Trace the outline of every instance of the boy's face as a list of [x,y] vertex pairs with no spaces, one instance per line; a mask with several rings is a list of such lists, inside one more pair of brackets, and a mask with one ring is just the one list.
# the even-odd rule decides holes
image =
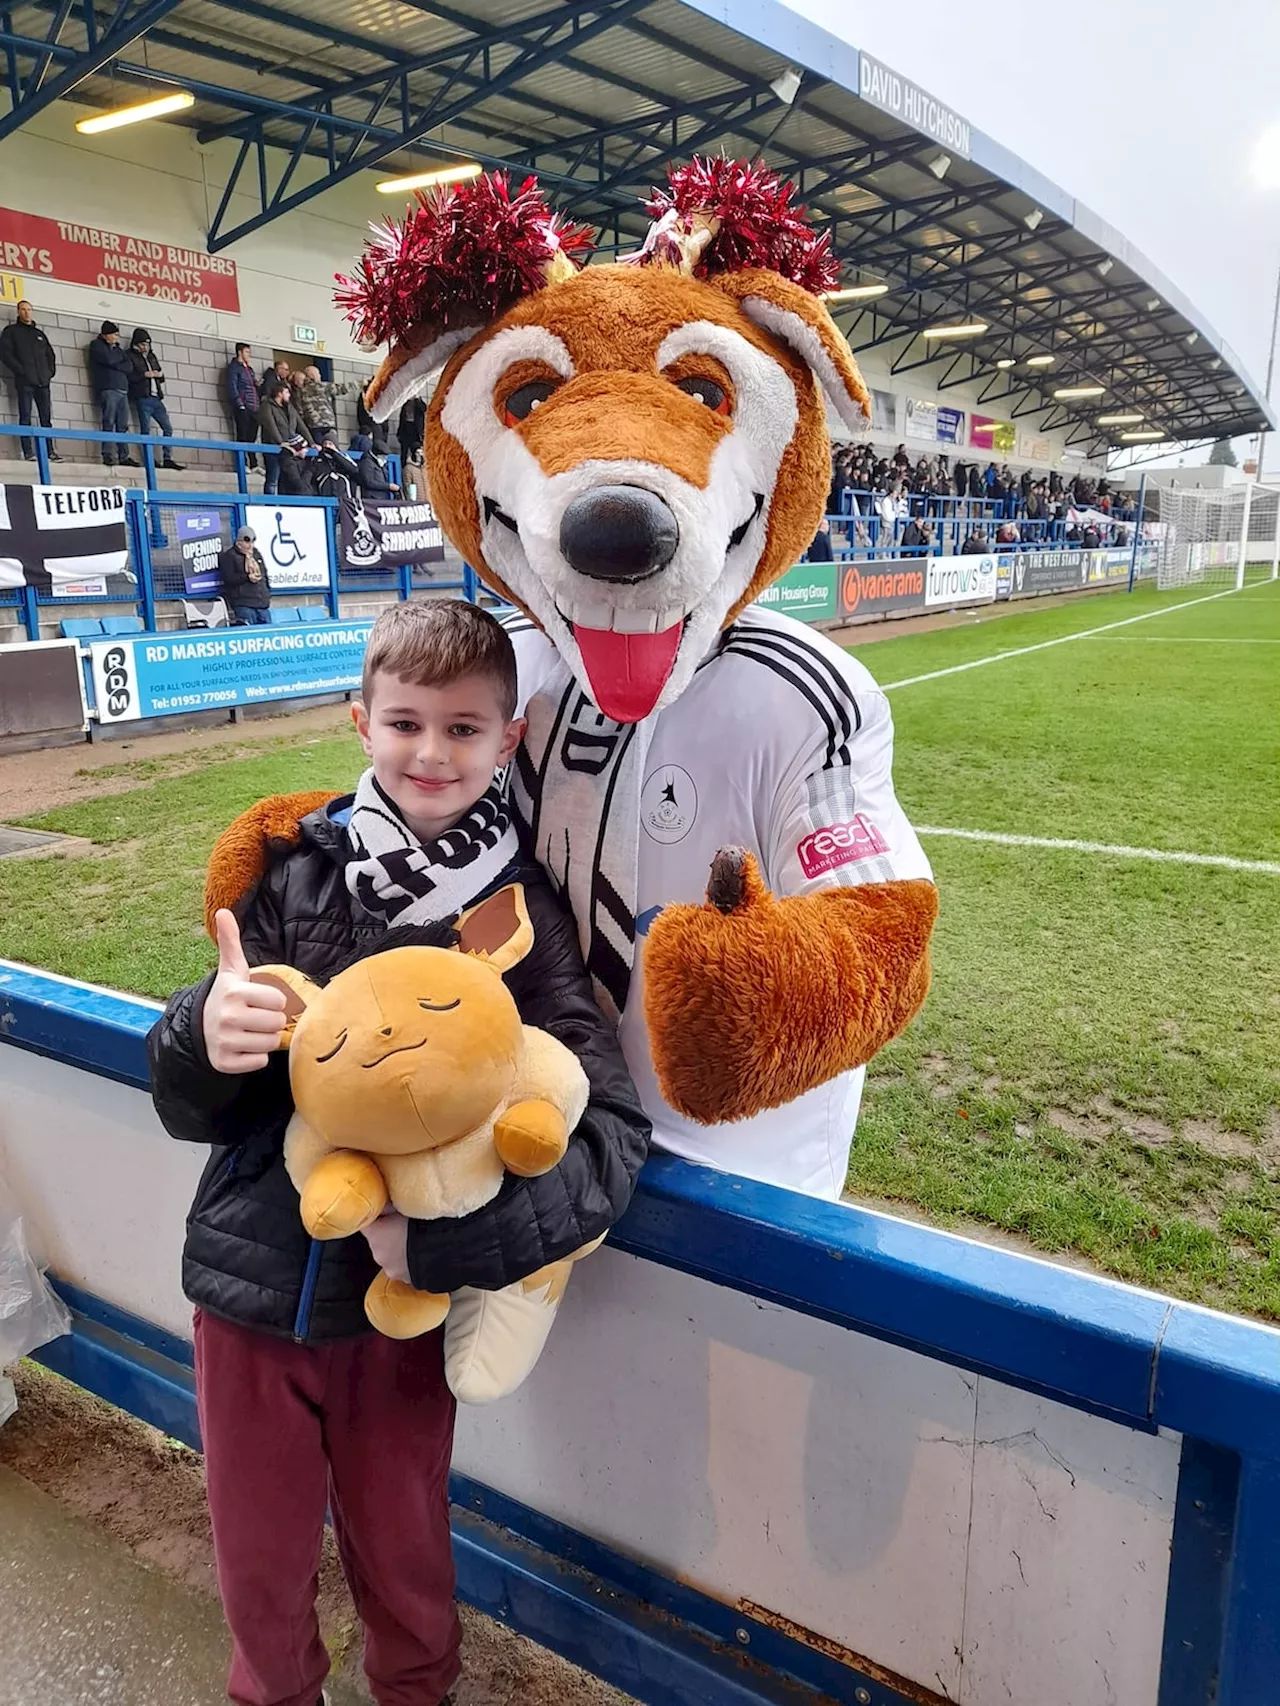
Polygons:
[[433,839],[453,826],[487,791],[495,774],[511,760],[526,727],[523,719],[506,720],[495,683],[479,675],[464,676],[446,686],[420,686],[381,672],[374,679],[370,705],[353,704],[353,720],[379,785],[395,804],[409,827],[421,840]]

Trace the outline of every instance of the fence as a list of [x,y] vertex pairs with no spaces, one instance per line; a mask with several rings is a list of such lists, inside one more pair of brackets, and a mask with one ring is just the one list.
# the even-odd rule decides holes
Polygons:
[[[461,1595],[652,1706],[894,1706],[951,1700],[990,1706],[1268,1706],[1280,1668],[1280,1332],[884,1215],[810,1199],[657,1157],[608,1247],[577,1271],[542,1363],[515,1399],[459,1417],[452,1496]],[[39,1353],[47,1365],[179,1438],[198,1444],[186,1306],[177,1284],[184,1215],[206,1152],[166,1138],[149,1104],[142,1038],[157,1014],[154,1005],[0,961],[0,1157],[75,1318],[74,1334]]]

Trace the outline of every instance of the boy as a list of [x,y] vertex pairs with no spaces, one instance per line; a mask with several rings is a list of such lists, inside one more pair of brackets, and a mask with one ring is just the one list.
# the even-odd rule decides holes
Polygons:
[[[345,1571],[365,1627],[365,1665],[377,1706],[439,1706],[460,1669],[446,1489],[455,1404],[443,1377],[442,1332],[398,1343],[369,1330],[362,1298],[378,1267],[427,1290],[499,1289],[575,1251],[607,1229],[625,1208],[650,1135],[611,1028],[595,1006],[571,921],[517,840],[498,779],[521,739],[512,645],[494,618],[469,603],[400,603],[381,614],[370,637],[354,721],[370,765],[354,794],[307,817],[299,845],[278,858],[235,916],[218,913],[218,972],[175,996],[148,1041],[158,1115],[173,1136],[218,1146],[196,1192],[184,1254],[184,1290],[194,1304],[197,1389],[220,1590],[235,1643],[228,1692],[237,1706],[316,1706],[328,1666],[314,1611],[316,1575],[327,1502]],[[289,963],[321,982],[391,925],[445,921],[510,881],[523,882],[535,947],[506,977],[524,1022],[545,1028],[578,1055],[590,1083],[590,1103],[558,1168],[539,1179],[508,1179],[493,1202],[465,1219],[409,1222],[392,1213],[361,1236],[312,1246],[301,1225],[298,1197],[283,1168],[282,1139],[292,1109],[280,1040],[283,995],[247,981],[252,964]]]

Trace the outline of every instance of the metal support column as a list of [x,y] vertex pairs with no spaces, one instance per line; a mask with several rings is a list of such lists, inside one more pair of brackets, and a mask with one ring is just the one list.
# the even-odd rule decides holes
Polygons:
[[1141,476],[1136,511],[1128,587],[1128,591],[1132,592],[1134,588],[1141,545],[1144,510],[1145,490],[1147,477],[1145,471]]
[[1255,482],[1250,480],[1246,482],[1237,564],[1235,590],[1241,590],[1244,585],[1246,560],[1247,560],[1251,511]]

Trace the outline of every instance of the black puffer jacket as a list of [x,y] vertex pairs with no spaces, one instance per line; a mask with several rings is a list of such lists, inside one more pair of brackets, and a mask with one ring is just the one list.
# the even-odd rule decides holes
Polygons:
[[[250,1076],[219,1075],[208,1063],[201,1022],[212,977],[175,995],[148,1038],[153,1093],[159,1117],[173,1137],[216,1146],[190,1211],[183,1263],[183,1287],[191,1301],[235,1322],[318,1344],[368,1331],[362,1299],[377,1270],[364,1236],[323,1243],[311,1241],[300,1220],[298,1195],[283,1165],[283,1139],[292,1108],[285,1055]],[[534,862],[521,859],[494,886],[521,881],[535,935],[534,949],[505,977],[523,1020],[555,1036],[580,1059],[590,1083],[590,1100],[562,1161],[551,1173],[529,1180],[509,1176],[494,1201],[465,1218],[409,1222],[408,1266],[415,1285],[438,1293],[466,1285],[495,1290],[573,1252],[608,1229],[626,1208],[651,1135],[613,1031],[593,1000],[572,923]],[[288,963],[322,983],[358,950],[383,934],[383,925],[356,908],[345,885],[347,798],[304,820],[301,846],[277,861],[240,911],[242,940],[249,964]]]

